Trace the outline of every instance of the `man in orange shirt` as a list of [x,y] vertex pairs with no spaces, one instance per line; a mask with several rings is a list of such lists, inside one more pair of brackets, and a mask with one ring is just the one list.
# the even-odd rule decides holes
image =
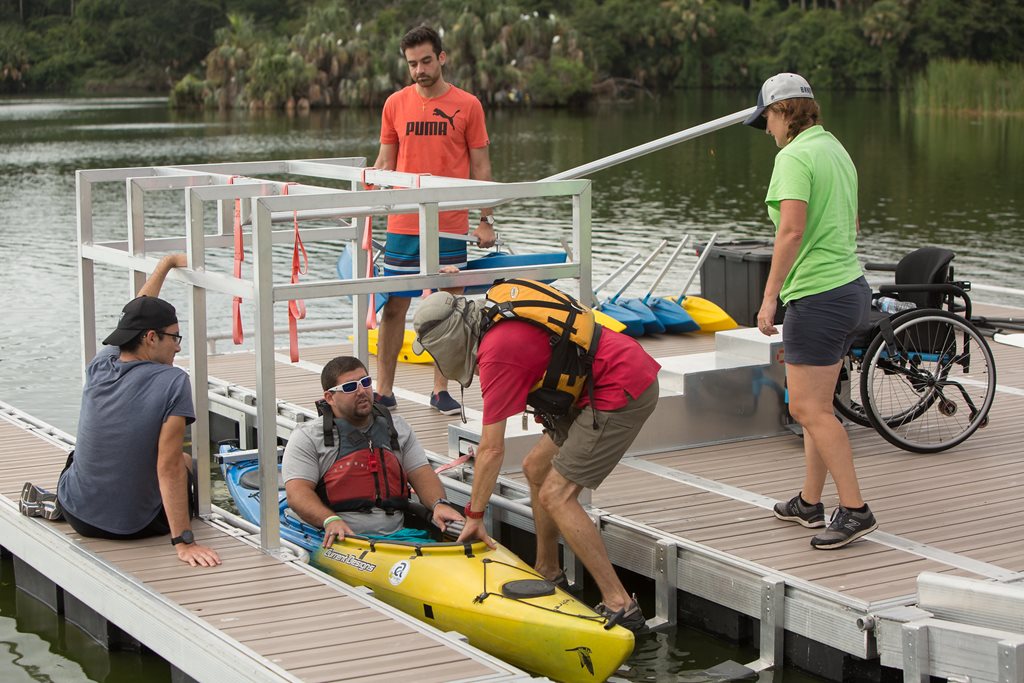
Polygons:
[[[401,40],[400,49],[408,64],[413,84],[391,95],[384,105],[380,138],[381,146],[374,168],[491,181],[491,167],[488,150],[489,143],[481,104],[476,97],[446,82],[442,70],[447,58],[438,33],[425,25],[409,31]],[[392,293],[384,305],[379,333],[376,400],[389,409],[397,408],[393,387],[398,355],[403,345],[405,325],[411,297],[420,295],[420,291]],[[419,272],[419,214],[389,215],[384,275],[413,274]],[[435,368],[431,406],[446,415],[459,414],[462,406],[448,393],[448,380]],[[464,268],[467,262],[466,241],[441,238],[440,243],[440,265]],[[468,210],[442,212],[439,217],[439,231],[464,235],[468,232]],[[482,209],[478,226],[473,233],[481,247],[491,247],[495,241],[493,210]],[[459,295],[461,289],[448,290]]]

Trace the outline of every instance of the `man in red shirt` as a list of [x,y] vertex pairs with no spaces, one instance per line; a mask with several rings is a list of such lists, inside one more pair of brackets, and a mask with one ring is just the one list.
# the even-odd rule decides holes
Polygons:
[[[584,487],[596,489],[621,459],[656,406],[659,392],[657,377],[660,366],[634,339],[602,328],[591,372],[593,406],[586,390],[569,415],[557,419],[524,459],[523,470],[529,480],[537,539],[537,571],[557,585],[568,586],[558,560],[559,532],[590,573],[601,591],[602,601],[596,611],[637,633],[646,629],[643,613],[616,576],[598,531],[577,498]],[[534,324],[514,319],[500,321],[480,336],[481,310],[476,302],[444,292],[434,293],[419,306],[414,318],[418,344],[428,350],[445,376],[469,387],[474,374],[479,374],[483,399],[483,428],[475,459],[472,492],[460,541],[481,539],[493,545],[481,519],[496,482],[503,458],[506,420],[527,408],[527,395],[544,375],[551,357],[551,333]]]
[[[403,36],[400,47],[408,65],[413,84],[391,95],[384,105],[380,138],[381,146],[374,168],[412,173],[491,181],[491,168],[488,150],[489,143],[482,106],[475,96],[446,82],[442,70],[447,58],[437,31],[420,25]],[[393,386],[398,356],[403,345],[405,324],[411,297],[420,295],[420,291],[391,293],[383,309],[378,345],[377,400],[393,411],[397,406]],[[419,272],[419,214],[389,215],[384,275],[414,274]],[[444,414],[458,414],[462,407],[449,395],[447,380],[436,370],[431,405]],[[466,241],[441,238],[440,243],[441,265],[463,268],[467,263]],[[468,210],[442,212],[439,216],[440,232],[464,235],[468,232]],[[482,248],[494,244],[493,210],[482,209],[478,226],[473,233]]]

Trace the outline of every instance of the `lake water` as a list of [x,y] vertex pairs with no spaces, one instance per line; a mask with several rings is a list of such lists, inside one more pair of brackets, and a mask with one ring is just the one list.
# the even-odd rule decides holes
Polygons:
[[[0,333],[0,399],[74,434],[81,391],[74,172],[78,169],[340,156],[376,156],[380,114],[371,111],[319,112],[303,116],[171,112],[159,99],[69,100],[0,100],[0,286],[5,308]],[[932,244],[956,250],[957,276],[993,286],[1018,287],[1024,253],[1024,118],[976,119],[902,114],[894,97],[875,94],[827,94],[820,97],[827,126],[848,149],[859,169],[862,231],[859,250],[864,260],[894,261],[913,248]],[[771,139],[750,128],[736,126],[593,175],[594,281],[598,281],[633,251],[649,252],[662,239],[676,240],[688,232],[699,243],[716,231],[721,239],[772,236],[762,201],[776,150]],[[501,111],[488,114],[495,179],[506,181],[538,179],[749,106],[752,93],[685,93],[661,100],[595,107],[586,111]],[[0,639],[13,654],[30,641],[35,653],[50,644],[53,651],[44,665],[21,656],[0,657],[0,680],[137,680],[113,665],[99,675],[68,663],[89,648],[63,652],[63,638],[32,640],[10,600],[0,601]],[[690,631],[650,638],[634,657],[633,680],[702,680],[696,672],[726,658],[749,662],[751,653],[732,650]],[[521,252],[549,249],[570,232],[567,221],[552,217],[545,206],[525,203],[500,207],[499,228]],[[124,274],[98,267],[99,331],[104,335],[131,294]],[[183,210],[179,194],[147,202],[146,235],[181,235]],[[112,188],[95,196],[96,213],[107,221],[97,239],[125,239],[123,189]],[[332,278],[339,247],[321,244],[310,248],[310,273],[303,281]],[[344,301],[309,302],[308,322],[351,321],[350,306]],[[689,249],[659,288],[659,293],[677,293],[696,258]],[[210,296],[210,331],[230,330],[230,301]],[[186,290],[169,282],[164,295],[184,308]],[[230,271],[231,254],[213,253],[210,268]],[[303,343],[336,340],[338,332],[304,333]],[[631,292],[641,294],[653,279],[656,268],[642,275]],[[978,300],[1021,303],[998,294],[978,292]],[[285,268],[291,248],[275,249],[275,262]]]

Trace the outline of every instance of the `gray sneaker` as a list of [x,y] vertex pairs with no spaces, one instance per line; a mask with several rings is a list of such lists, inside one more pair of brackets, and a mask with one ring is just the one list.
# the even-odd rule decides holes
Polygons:
[[837,507],[833,512],[828,528],[824,531],[814,536],[810,542],[813,548],[825,550],[840,548],[878,528],[878,523],[869,508],[865,504],[865,510],[861,512],[853,511],[841,506]]
[[23,487],[19,501],[19,510],[22,515],[33,517],[40,517],[55,521],[63,519],[63,515],[56,494],[34,485],[27,481]]
[[811,505],[804,503],[799,495],[787,501],[775,504],[773,508],[774,515],[780,520],[796,522],[807,528],[820,528],[825,526],[824,507],[821,502]]

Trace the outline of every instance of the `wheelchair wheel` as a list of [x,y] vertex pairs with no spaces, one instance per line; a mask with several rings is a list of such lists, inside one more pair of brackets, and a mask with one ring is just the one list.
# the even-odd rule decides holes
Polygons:
[[851,351],[843,360],[833,400],[834,409],[841,416],[851,422],[866,427],[872,426],[861,400],[861,383],[860,379],[862,363],[861,355]]
[[894,320],[891,343],[880,333],[874,338],[865,353],[861,375],[861,392],[865,411],[873,427],[889,442],[905,450],[922,453],[940,452],[960,444],[985,424],[995,394],[996,370],[991,350],[974,325],[960,317],[940,309],[925,309],[907,313]]

